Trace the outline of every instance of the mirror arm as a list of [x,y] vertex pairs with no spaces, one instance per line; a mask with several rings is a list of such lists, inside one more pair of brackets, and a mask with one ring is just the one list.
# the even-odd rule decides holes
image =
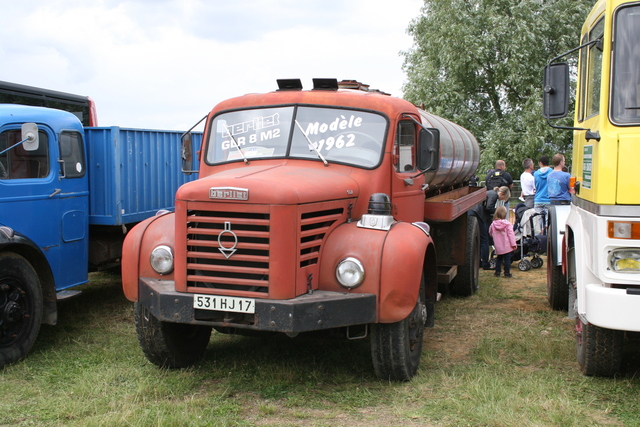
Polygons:
[[0,155],[1,155],[18,146],[28,141],[32,141],[35,139],[31,136],[30,136],[26,138],[13,145],[12,146],[7,148],[1,152],[0,151]]

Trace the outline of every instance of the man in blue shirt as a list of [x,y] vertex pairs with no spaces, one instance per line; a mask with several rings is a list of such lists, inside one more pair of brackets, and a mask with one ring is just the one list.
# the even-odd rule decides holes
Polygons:
[[565,159],[563,155],[558,153],[553,156],[553,163],[554,169],[547,177],[547,190],[549,199],[551,204],[569,204],[571,200],[571,196],[569,192],[569,188],[570,174],[562,170],[565,164]]
[[540,169],[534,172],[534,176],[536,192],[534,198],[534,203],[537,211],[544,209],[548,206],[549,202],[547,187],[547,177],[552,171],[549,165],[549,158],[546,154],[539,158],[539,163]]

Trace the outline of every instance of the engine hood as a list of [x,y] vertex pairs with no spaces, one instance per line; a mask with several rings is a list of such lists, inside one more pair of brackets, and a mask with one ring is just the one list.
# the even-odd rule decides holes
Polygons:
[[311,203],[321,201],[345,199],[359,197],[359,188],[355,180],[349,177],[350,169],[337,166],[327,168],[309,167],[308,162],[304,167],[292,165],[287,163],[249,166],[225,170],[183,185],[178,191],[176,196],[177,200],[194,201],[216,200],[241,203],[291,205]]

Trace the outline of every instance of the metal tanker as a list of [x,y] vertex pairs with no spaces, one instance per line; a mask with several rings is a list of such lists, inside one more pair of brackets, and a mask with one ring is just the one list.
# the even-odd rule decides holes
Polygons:
[[466,129],[447,120],[419,109],[423,124],[439,130],[440,137],[439,158],[437,169],[426,174],[426,182],[429,183],[431,189],[439,189],[451,187],[456,187],[469,181],[474,174],[478,167],[480,158],[480,147],[474,135]]

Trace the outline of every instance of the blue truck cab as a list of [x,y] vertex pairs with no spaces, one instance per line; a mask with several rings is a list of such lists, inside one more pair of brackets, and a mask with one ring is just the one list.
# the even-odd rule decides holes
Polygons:
[[[171,210],[174,205],[175,190],[196,176],[181,173],[180,144],[181,132],[123,129],[117,127],[85,128],[74,114],[56,109],[0,103],[0,368],[23,358],[31,349],[42,323],[54,325],[57,321],[57,300],[74,293],[68,289],[88,282],[89,271],[118,265],[125,233],[132,226],[164,209]],[[194,151],[198,149],[201,135],[197,135],[193,142]]]

